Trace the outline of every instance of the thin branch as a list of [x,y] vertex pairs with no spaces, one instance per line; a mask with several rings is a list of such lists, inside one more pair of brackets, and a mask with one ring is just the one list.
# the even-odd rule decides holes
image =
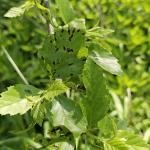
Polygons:
[[4,53],[12,66],[17,73],[24,83],[28,85],[29,84],[27,80],[23,74],[18,67],[9,54],[5,47],[2,47],[2,48],[4,52]]

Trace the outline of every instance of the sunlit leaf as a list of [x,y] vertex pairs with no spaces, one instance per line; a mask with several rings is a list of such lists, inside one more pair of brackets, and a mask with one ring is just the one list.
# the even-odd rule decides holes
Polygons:
[[10,115],[22,114],[26,113],[29,109],[31,109],[34,103],[36,103],[36,102],[29,100],[28,97],[37,95],[39,92],[40,91],[36,88],[30,85],[25,85],[17,84],[19,85],[9,87],[8,90],[2,93],[1,92],[0,103],[0,114],[3,115],[9,114]]
[[74,145],[72,143],[66,142],[60,142],[53,144],[47,148],[54,150],[56,149],[59,150],[74,150]]
[[115,136],[111,139],[107,140],[104,140],[104,149],[107,150],[149,150],[150,147],[148,146],[140,136],[136,135],[131,132],[127,131],[121,131],[121,130],[117,132]]
[[25,11],[27,11],[34,6],[34,2],[32,1],[27,1],[21,5],[17,7],[13,7],[9,10],[8,11],[4,16],[10,18],[11,18],[23,15]]
[[38,103],[33,107],[32,111],[31,115],[32,113],[33,120],[41,126],[42,126],[42,123],[44,119],[45,115],[47,112],[45,105],[45,103],[40,104],[42,103]]
[[62,81],[61,79],[58,79],[56,80],[50,84],[44,95],[44,96],[47,100],[52,99],[56,96],[57,96],[65,92],[69,89]]
[[94,37],[99,37],[100,38],[105,36],[115,31],[111,30],[112,29],[107,29],[99,27],[94,27],[90,29],[87,31],[87,36],[92,38],[92,37],[96,38]]
[[77,136],[84,132],[85,132],[86,128],[86,121],[84,117],[81,109],[79,105],[75,102],[71,100],[64,97],[60,97],[58,98],[52,102],[52,109],[51,109],[53,125],[56,126],[64,126],[70,130],[74,135],[75,136]]
[[118,61],[111,53],[98,51],[93,51],[93,54],[92,52],[91,57],[94,62],[105,70],[113,74],[118,75],[122,74],[122,71],[119,63],[118,62]]

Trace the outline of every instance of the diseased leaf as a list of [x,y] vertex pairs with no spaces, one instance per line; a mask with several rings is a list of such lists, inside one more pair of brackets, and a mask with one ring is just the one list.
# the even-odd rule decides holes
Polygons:
[[150,147],[147,145],[141,137],[132,133],[133,132],[119,130],[113,138],[106,140],[103,141],[104,145],[104,149],[107,150],[149,150]]
[[60,0],[56,0],[56,3],[58,7],[62,18],[65,23],[67,23],[71,21],[75,18],[75,14],[71,5],[69,1],[67,0],[62,0],[64,1]]
[[103,68],[105,70],[113,74],[118,75],[122,74],[122,71],[117,59],[110,53],[102,51],[98,50],[100,51],[93,51],[91,55],[92,60],[99,66]]
[[23,15],[25,11],[27,11],[34,6],[34,2],[32,1],[27,1],[18,7],[13,7],[9,10],[8,11],[4,16],[10,18],[11,18]]
[[84,67],[83,74],[83,82],[86,89],[86,97],[83,101],[87,115],[88,123],[89,127],[93,127],[97,126],[97,122],[102,119],[105,115],[109,107],[109,94],[107,88],[106,90],[106,85],[102,70],[89,58],[88,59]]
[[61,79],[56,79],[53,83],[49,85],[48,90],[47,88],[46,92],[44,96],[47,100],[52,99],[56,96],[57,96],[65,92],[69,89],[62,81]]
[[56,126],[64,126],[70,130],[73,134],[75,137],[79,135],[84,132],[85,132],[86,128],[86,121],[82,113],[82,111],[79,105],[75,102],[71,100],[64,97],[59,97],[52,102],[52,106],[51,110],[53,125]]
[[38,94],[40,90],[30,85],[25,85],[17,84],[19,85],[9,87],[8,90],[2,93],[1,92],[0,103],[0,114],[3,115],[9,114],[10,115],[23,114],[27,112],[32,107],[35,102],[28,99],[28,97],[37,95]]
[[[70,23],[66,25],[68,26],[60,26],[59,28],[55,29],[54,30],[55,34],[51,34],[46,40],[44,43],[43,48],[39,50],[39,54],[38,52],[40,58],[44,58],[44,63],[49,64],[51,69],[52,74],[56,77],[54,78],[62,78],[63,80],[73,78],[77,79],[78,77],[82,72],[84,62],[80,59],[77,58],[77,54],[81,47],[84,47],[85,41],[85,26],[84,21],[79,19],[80,20],[73,21],[74,23]],[[79,26],[75,25],[76,23],[77,25],[79,21],[80,23],[80,25]]]

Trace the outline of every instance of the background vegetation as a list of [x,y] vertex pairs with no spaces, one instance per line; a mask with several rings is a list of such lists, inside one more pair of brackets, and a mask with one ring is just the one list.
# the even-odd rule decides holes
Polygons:
[[[110,115],[114,117],[118,121],[118,125],[122,129],[133,129],[138,134],[142,135],[146,141],[150,143],[150,68],[150,0],[71,0],[72,6],[76,11],[76,15],[80,18],[85,18],[87,27],[92,28],[96,23],[105,28],[114,30],[114,32],[105,39],[101,41],[103,46],[107,47],[118,59],[124,73],[120,76],[115,76],[107,74],[107,78],[109,79],[108,84],[110,88],[110,92],[113,100],[111,106]],[[47,26],[45,20],[41,14],[37,9],[33,9],[20,17],[9,19],[3,17],[10,7],[19,5],[22,1],[16,0],[11,1],[7,0],[1,0],[0,11],[0,47],[5,47],[30,84],[34,85],[37,87],[44,88],[48,82],[49,78],[37,58],[37,49],[41,48],[47,32]],[[0,116],[0,145],[2,145],[2,150],[4,149],[2,142],[15,134],[15,131],[20,131],[25,129],[30,121],[30,119],[27,115],[21,116],[17,115],[12,117],[8,116]],[[22,83],[22,81],[14,70],[2,49],[0,49],[0,92],[5,91],[8,86],[18,83]],[[40,127],[35,127],[36,133],[40,132]],[[16,150],[19,149],[17,144]],[[24,124],[26,119],[27,124]],[[52,8],[56,6],[53,4]],[[58,12],[53,11],[57,14]],[[61,20],[59,20],[61,25]]]

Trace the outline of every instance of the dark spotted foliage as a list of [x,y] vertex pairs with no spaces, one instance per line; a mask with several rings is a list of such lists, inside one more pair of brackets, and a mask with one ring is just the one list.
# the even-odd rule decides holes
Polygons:
[[39,56],[44,59],[44,63],[48,64],[49,65],[51,69],[51,72],[55,78],[59,77],[64,79],[77,78],[81,73],[85,59],[81,59],[77,58],[77,54],[80,49],[85,46],[85,30],[79,27],[74,27],[70,25],[68,26],[61,26],[57,28],[54,29],[54,34],[50,34],[47,39],[46,39],[42,48],[42,49],[39,50]]

